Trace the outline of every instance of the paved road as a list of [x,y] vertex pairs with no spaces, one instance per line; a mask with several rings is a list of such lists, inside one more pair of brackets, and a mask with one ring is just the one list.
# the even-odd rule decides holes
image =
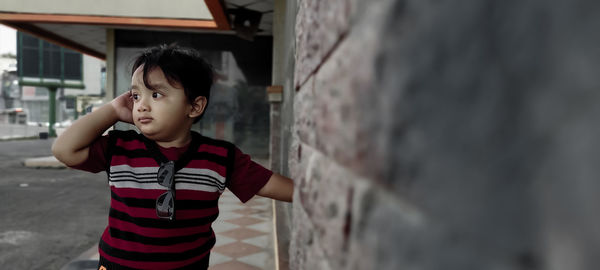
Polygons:
[[105,173],[92,174],[69,169],[35,169],[23,167],[22,163],[25,158],[44,156],[49,156],[52,140],[27,140],[23,141],[0,141],[0,269],[58,269],[94,245],[98,240],[107,222],[109,195]]

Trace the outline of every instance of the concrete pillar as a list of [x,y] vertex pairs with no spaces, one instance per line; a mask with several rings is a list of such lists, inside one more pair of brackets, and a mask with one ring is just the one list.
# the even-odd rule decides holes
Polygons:
[[[295,64],[295,27],[296,1],[274,0],[273,25],[273,52],[272,85],[280,86],[278,91],[271,94],[272,98],[279,98],[279,103],[271,102],[271,161],[270,165],[272,170],[286,176],[290,176],[288,166],[288,154],[291,141],[291,130],[294,122],[293,111],[294,94],[293,79]],[[276,243],[276,264],[278,270],[289,270],[290,246],[292,219],[292,204],[281,202],[274,202],[274,215]]]
[[282,96],[283,90],[283,86],[278,85],[276,86],[271,86],[267,87],[268,99],[270,103],[270,144],[269,148],[270,152],[270,167],[273,172],[279,173],[281,160],[281,145],[280,141],[281,133],[281,121],[280,117]]

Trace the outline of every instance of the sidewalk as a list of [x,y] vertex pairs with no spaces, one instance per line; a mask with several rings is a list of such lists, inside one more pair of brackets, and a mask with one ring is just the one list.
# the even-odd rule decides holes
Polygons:
[[2,123],[0,126],[0,140],[18,139],[22,138],[33,137],[38,137],[40,132],[48,132],[48,127],[42,127],[26,125],[16,124],[6,124]]
[[[216,236],[216,243],[211,253],[209,270],[241,270],[276,269],[275,265],[273,222],[273,204],[271,199],[256,196],[244,205],[230,191],[226,190],[219,200],[219,216],[213,225]],[[65,266],[61,270],[73,270],[96,269],[98,257],[97,245],[95,245]],[[58,168],[66,167],[51,156],[24,160],[24,165],[30,167],[50,167]]]
[[26,159],[23,164],[27,167],[36,168],[66,168],[66,166],[55,158],[54,156],[50,156],[46,157],[32,158]]
[[274,251],[273,218],[273,205],[272,200],[267,198],[256,196],[245,204],[242,204],[230,191],[225,191],[222,196],[219,203],[220,215],[213,225],[216,235],[217,240],[215,246],[211,252],[210,265],[209,270],[230,270],[237,269],[242,270],[249,269],[275,269]]

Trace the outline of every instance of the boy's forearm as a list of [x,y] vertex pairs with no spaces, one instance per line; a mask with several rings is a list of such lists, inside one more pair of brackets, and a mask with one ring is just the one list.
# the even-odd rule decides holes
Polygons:
[[88,157],[88,146],[107,129],[118,121],[117,115],[111,104],[106,104],[93,112],[84,116],[76,121],[57,138],[53,144],[52,151],[55,157],[62,162],[69,166],[77,165],[85,161]]
[[268,197],[277,200],[289,202],[292,202],[294,186],[293,181],[289,178],[283,176],[276,173],[274,173],[265,185],[257,194],[264,197]]

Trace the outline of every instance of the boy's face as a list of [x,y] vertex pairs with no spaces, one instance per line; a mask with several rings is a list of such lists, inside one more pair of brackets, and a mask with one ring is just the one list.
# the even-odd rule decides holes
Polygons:
[[132,113],[135,126],[148,138],[160,142],[168,142],[187,138],[193,119],[190,115],[192,108],[185,95],[183,88],[180,84],[170,85],[160,68],[155,68],[148,73],[148,83],[156,89],[152,90],[145,87],[143,80],[143,66],[140,66],[134,73],[132,77],[131,91],[133,102],[133,109]]

